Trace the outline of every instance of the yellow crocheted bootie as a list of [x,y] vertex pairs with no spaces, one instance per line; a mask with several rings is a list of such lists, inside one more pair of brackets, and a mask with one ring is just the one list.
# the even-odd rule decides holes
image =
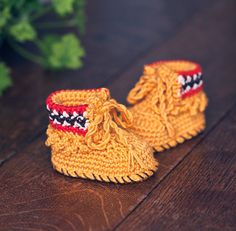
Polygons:
[[154,147],[158,152],[175,146],[196,135],[205,128],[205,119],[204,112],[207,105],[207,98],[203,90],[202,70],[198,64],[187,61],[160,61],[145,66],[143,75],[132,90],[129,93],[127,99],[129,103],[134,105],[130,109],[133,115],[134,122],[130,130],[131,131],[148,141],[150,145]]
[[153,156],[153,150],[148,144],[126,129],[132,125],[132,115],[124,105],[118,104],[115,100],[110,98],[109,91],[104,88],[100,89],[84,90],[63,90],[52,93],[48,98],[46,102],[50,123],[47,130],[48,139],[47,137],[46,145],[51,147],[52,154],[51,159],[54,169],[63,174],[69,176],[87,178],[93,180],[118,183],[125,183],[136,182],[144,180],[151,176],[157,169],[157,163]]

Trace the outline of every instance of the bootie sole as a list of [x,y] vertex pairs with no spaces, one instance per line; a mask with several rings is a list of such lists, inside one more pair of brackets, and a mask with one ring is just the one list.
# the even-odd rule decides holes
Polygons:
[[124,176],[113,176],[111,175],[107,176],[103,174],[97,174],[90,172],[83,172],[78,169],[70,169],[63,167],[59,166],[61,165],[55,164],[52,160],[53,166],[53,168],[58,172],[64,175],[70,176],[70,177],[87,179],[100,181],[103,182],[110,182],[124,184],[128,183],[132,183],[141,182],[147,179],[155,173],[158,167],[158,166],[153,167],[152,169],[146,170],[142,172],[132,174]]

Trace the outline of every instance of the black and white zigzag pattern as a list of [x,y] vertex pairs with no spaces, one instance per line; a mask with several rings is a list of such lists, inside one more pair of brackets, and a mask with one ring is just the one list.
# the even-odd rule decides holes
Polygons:
[[52,110],[47,106],[47,110],[49,114],[49,119],[55,124],[65,126],[70,126],[75,128],[79,128],[84,130],[88,130],[87,129],[89,125],[89,120],[85,117],[86,115],[86,111],[82,114],[75,112],[73,112],[73,114],[68,113],[64,111],[65,112],[61,113],[55,110],[56,109]]
[[182,85],[182,92],[181,92],[182,94],[186,93],[191,90],[194,90],[201,86],[203,84],[203,80],[202,73],[197,73],[199,74],[195,74],[192,76],[188,75],[184,76],[185,75],[180,75],[178,78],[179,83]]

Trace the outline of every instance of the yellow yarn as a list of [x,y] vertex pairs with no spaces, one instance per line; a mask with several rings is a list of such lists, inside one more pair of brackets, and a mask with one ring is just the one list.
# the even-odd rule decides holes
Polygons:
[[205,120],[204,111],[207,105],[207,98],[205,94],[202,90],[197,93],[183,99],[180,94],[180,84],[178,81],[179,71],[190,71],[195,68],[196,64],[186,61],[167,61],[165,62],[160,62],[153,65],[148,65],[144,67],[144,73],[133,89],[129,92],[127,99],[134,106],[129,109],[133,115],[134,122],[130,130],[131,131],[147,140],[158,152],[168,148],[173,147],[187,139],[189,139],[196,135],[205,128]]
[[52,97],[57,103],[66,106],[74,106],[84,104],[88,104],[87,112],[87,116],[90,122],[86,135],[84,136],[54,128],[49,124],[47,131],[48,139],[47,137],[46,145],[51,147],[52,151],[52,155],[51,160],[54,168],[61,173],[74,177],[79,177],[102,181],[118,183],[125,183],[141,181],[152,175],[157,169],[157,163],[153,156],[153,149],[144,141],[125,129],[132,125],[132,116],[125,106],[117,103],[114,99],[110,99],[109,92],[107,89],[99,89],[101,90],[79,91],[81,90],[62,91]]

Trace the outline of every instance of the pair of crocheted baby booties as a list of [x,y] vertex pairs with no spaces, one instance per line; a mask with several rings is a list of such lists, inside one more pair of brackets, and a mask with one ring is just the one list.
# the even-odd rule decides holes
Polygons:
[[205,118],[204,113],[207,103],[207,98],[203,90],[202,70],[198,64],[187,61],[162,61],[146,65],[142,76],[135,86],[129,93],[127,99],[132,106],[128,109],[123,105],[118,103],[110,97],[109,90],[105,88],[86,90],[63,90],[52,93],[47,99],[46,103],[50,122],[47,131],[47,137],[46,145],[51,147],[52,152],[51,159],[54,169],[63,174],[73,177],[78,177],[101,181],[119,183],[126,183],[142,181],[154,174],[158,167],[158,163],[153,156],[154,150],[159,151],[173,147],[196,135],[205,128]]

